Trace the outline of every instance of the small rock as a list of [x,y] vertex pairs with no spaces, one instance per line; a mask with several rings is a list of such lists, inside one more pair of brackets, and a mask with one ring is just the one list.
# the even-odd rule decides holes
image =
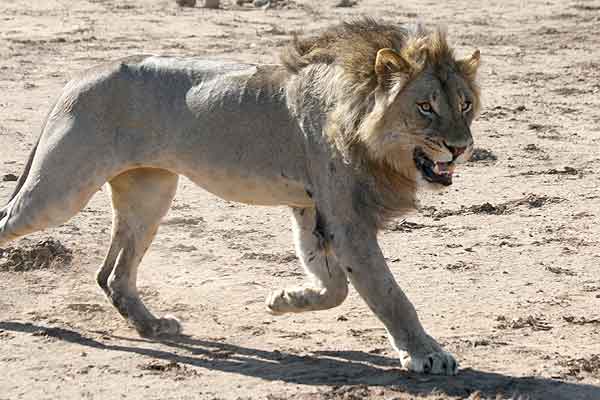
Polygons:
[[181,7],[195,7],[196,3],[196,0],[175,0],[178,6],[179,5]]
[[269,6],[271,2],[271,0],[254,0],[253,3],[254,6],[258,8],[261,7]]
[[497,160],[497,156],[491,151],[486,149],[480,148],[475,148],[473,151],[469,161],[475,162],[480,161],[495,161]]
[[204,8],[214,9],[218,9],[220,6],[220,0],[204,0]]
[[357,3],[356,1],[352,0],[340,0],[339,2],[335,4],[335,7],[352,7],[356,5]]
[[2,180],[6,182],[18,181],[18,176],[9,173],[4,175],[3,176]]

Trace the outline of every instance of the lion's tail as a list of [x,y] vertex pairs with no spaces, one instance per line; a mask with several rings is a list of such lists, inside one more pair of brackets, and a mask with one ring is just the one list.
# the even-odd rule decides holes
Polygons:
[[[41,138],[41,134],[37,140],[35,144],[31,150],[26,164],[23,171],[18,179],[17,184],[12,194],[9,199],[9,202],[13,200],[19,192],[23,186],[29,174],[33,160],[37,150]],[[4,210],[0,211],[0,219],[3,217],[2,213]]]
[[0,246],[1,246],[10,239],[5,237],[7,232],[5,232],[11,206],[11,202],[15,199],[22,188],[23,187],[28,176],[39,144],[41,139],[42,135],[40,134],[35,144],[31,150],[28,159],[24,168],[22,172],[17,181],[16,186],[7,203],[4,207],[0,208]]
[[11,207],[11,202],[16,197],[23,186],[29,174],[34,157],[36,153],[40,138],[36,142],[29,155],[27,162],[23,171],[18,179],[17,184],[6,205],[0,209],[0,246],[11,239],[7,237],[6,226],[8,223],[9,212]]
[[52,112],[56,105],[56,101],[50,109],[45,119],[42,127],[41,132],[37,139],[35,144],[31,150],[26,164],[22,172],[17,181],[16,186],[11,195],[7,203],[4,207],[0,209],[0,230],[3,224],[3,220],[8,214],[11,201],[16,197],[22,188],[28,176],[39,144],[48,121]]
[[7,215],[8,211],[8,207],[10,203],[17,195],[23,186],[29,174],[33,160],[37,150],[38,145],[40,141],[41,135],[39,136],[34,146],[30,152],[27,162],[22,172],[17,181],[17,184],[13,192],[9,198],[8,202],[0,211],[0,222]]

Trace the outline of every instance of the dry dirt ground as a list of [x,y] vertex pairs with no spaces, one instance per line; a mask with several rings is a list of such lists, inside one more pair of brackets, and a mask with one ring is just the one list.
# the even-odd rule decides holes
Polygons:
[[[600,139],[600,1],[446,1],[361,0],[352,8],[335,8],[335,1],[283,0],[267,10],[225,1],[221,10],[180,9],[170,0],[0,0],[0,175],[19,174],[51,101],[74,72],[101,62],[136,53],[189,55],[257,62],[276,62],[278,50],[294,31],[311,31],[353,16],[368,15],[402,23],[420,20],[445,24],[460,55],[479,47],[484,61],[480,74],[486,108],[473,128],[479,152],[476,160],[464,166],[451,189],[441,194],[422,194],[423,210],[393,224],[380,235],[382,246],[397,279],[415,304],[427,329],[461,360],[461,373],[455,378],[419,376],[402,371],[380,325],[354,291],[341,307],[320,313],[274,317],[265,313],[263,303],[268,290],[303,281],[293,250],[286,208],[255,208],[223,201],[182,180],[176,200],[141,268],[141,294],[155,312],[177,314],[189,336],[162,342],[139,339],[105,300],[92,278],[109,241],[110,213],[106,193],[98,193],[79,215],[63,226],[22,239],[0,255],[0,399],[355,399],[461,398],[600,399],[600,184],[598,147]],[[0,201],[5,202],[15,184],[8,175],[0,184]]]

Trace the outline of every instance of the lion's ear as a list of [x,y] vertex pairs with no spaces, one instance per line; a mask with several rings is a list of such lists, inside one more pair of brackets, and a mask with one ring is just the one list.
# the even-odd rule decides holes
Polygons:
[[388,48],[378,50],[376,58],[374,68],[379,84],[384,84],[392,73],[409,73],[411,69],[411,66],[409,62],[403,58],[403,56],[392,49]]
[[472,80],[476,78],[477,71],[480,65],[481,59],[480,51],[476,50],[470,57],[459,61],[458,64],[459,68],[463,75]]

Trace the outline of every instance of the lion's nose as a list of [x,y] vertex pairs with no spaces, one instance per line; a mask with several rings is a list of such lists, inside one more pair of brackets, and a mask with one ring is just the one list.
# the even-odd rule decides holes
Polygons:
[[452,154],[454,159],[458,158],[461,155],[466,151],[467,147],[465,146],[460,146],[460,147],[448,145],[449,144],[445,143],[445,146],[449,149]]

